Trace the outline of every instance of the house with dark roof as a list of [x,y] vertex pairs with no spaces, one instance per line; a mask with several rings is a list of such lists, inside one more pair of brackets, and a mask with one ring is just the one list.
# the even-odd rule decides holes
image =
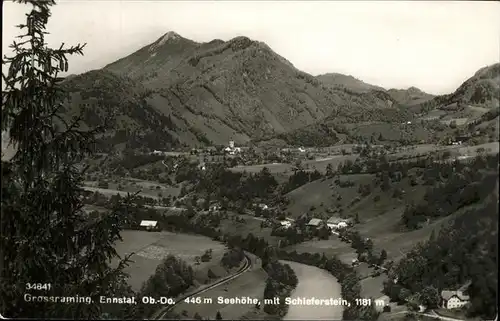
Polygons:
[[348,226],[349,224],[347,219],[340,218],[340,217],[333,216],[329,218],[326,223],[329,228],[333,230],[339,229],[340,228],[344,228]]
[[470,281],[457,290],[453,291],[454,290],[443,290],[441,293],[441,306],[446,309],[453,309],[460,308],[469,303],[470,297],[463,292],[470,286]]
[[322,219],[314,218],[307,223],[307,226],[317,229],[327,225],[325,223]]

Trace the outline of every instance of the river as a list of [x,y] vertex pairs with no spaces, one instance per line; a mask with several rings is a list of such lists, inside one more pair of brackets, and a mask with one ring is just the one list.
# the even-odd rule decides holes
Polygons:
[[[296,288],[291,295],[292,299],[302,298],[331,299],[341,299],[341,286],[333,276],[328,271],[311,266],[294,262],[286,261],[282,261],[282,263],[289,264],[296,274],[298,278],[299,282]],[[341,305],[290,305],[287,314],[282,320],[341,320],[343,309]]]

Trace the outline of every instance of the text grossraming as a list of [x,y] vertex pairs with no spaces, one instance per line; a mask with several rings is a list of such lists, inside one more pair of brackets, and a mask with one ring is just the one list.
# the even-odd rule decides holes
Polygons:
[[37,296],[29,294],[24,294],[24,300],[27,302],[41,302],[64,303],[80,303],[91,304],[92,302],[92,298],[90,297],[81,297],[77,295],[75,296],[67,296],[69,297],[61,296],[47,296],[41,295]]

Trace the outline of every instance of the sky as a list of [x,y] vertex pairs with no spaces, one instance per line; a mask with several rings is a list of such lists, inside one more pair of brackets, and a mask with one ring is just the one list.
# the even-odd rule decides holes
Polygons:
[[[67,44],[87,43],[83,56],[72,56],[69,61],[70,73],[77,74],[102,67],[155,41],[168,31],[173,31],[186,38],[199,42],[206,42],[216,39],[228,40],[237,36],[245,36],[265,43],[299,69],[313,75],[333,72],[351,75],[366,82],[386,88],[406,88],[414,86],[433,94],[450,93],[480,68],[500,61],[500,3],[493,1],[309,1],[204,1],[66,0],[57,2],[47,27],[50,34],[47,39],[49,46],[58,46],[63,42]],[[14,26],[24,21],[24,15],[30,7],[25,5],[3,2],[3,53],[8,53],[8,46],[19,32]]]

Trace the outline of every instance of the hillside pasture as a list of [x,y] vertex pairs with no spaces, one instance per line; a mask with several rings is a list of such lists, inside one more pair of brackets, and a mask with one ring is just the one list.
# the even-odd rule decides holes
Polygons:
[[116,179],[108,182],[108,188],[100,188],[97,181],[88,181],[84,182],[84,189],[91,191],[96,191],[109,196],[117,194],[125,197],[128,193],[133,194],[138,192],[140,196],[157,199],[159,199],[161,192],[161,197],[174,196],[178,197],[180,190],[180,186],[169,186],[155,182],[130,178],[124,179]]
[[[340,164],[344,162],[349,159],[353,161],[359,156],[355,155],[328,155],[312,160],[306,160],[301,163],[303,168],[307,170],[317,170],[324,173],[329,163],[332,165],[334,169]],[[293,169],[295,166],[294,164],[276,163],[268,163],[266,164],[252,165],[240,166],[242,165],[230,168],[231,171],[238,172],[258,173],[265,167],[273,174],[285,174],[289,175],[293,174]]]
[[398,141],[405,138],[410,138],[415,141],[427,140],[431,138],[431,132],[418,123],[407,124],[405,123],[400,124],[380,122],[370,122],[372,123],[357,124],[349,124],[348,129],[351,135],[359,136],[368,141],[373,137],[378,140],[381,135],[383,141]]
[[330,156],[319,158],[315,160],[310,160],[303,162],[303,165],[309,169],[313,170],[317,170],[322,173],[325,173],[328,165],[331,165],[335,169],[341,164],[348,160],[355,161],[358,157],[358,155],[333,155]]
[[279,173],[283,173],[289,171],[293,168],[291,164],[279,163],[266,163],[268,164],[248,165],[241,165],[230,168],[230,170],[236,172],[240,172],[257,173],[261,171],[262,171],[262,169],[266,167],[272,174]]
[[289,246],[284,249],[287,251],[297,251],[297,253],[310,253],[312,254],[317,253],[321,254],[323,253],[328,256],[336,256],[343,262],[350,265],[357,256],[356,254],[349,244],[342,241],[335,235],[331,235],[328,240],[312,240]]
[[358,185],[361,183],[366,184],[372,182],[372,175],[368,174],[356,174],[352,175],[340,175],[340,181],[352,181],[355,185],[351,187],[340,187],[334,184],[334,180],[326,178],[317,180],[302,186],[285,195],[290,202],[285,210],[290,213],[290,217],[296,218],[300,215],[310,211],[313,206],[315,209],[311,211],[313,216],[319,218],[328,218],[334,214],[325,212],[329,209],[336,209],[345,208],[358,194]]
[[[206,271],[210,268],[214,273],[220,277],[227,273],[220,265],[220,260],[227,249],[222,243],[214,241],[207,237],[195,235],[166,232],[151,232],[126,230],[121,233],[123,240],[116,243],[115,248],[118,254],[122,257],[129,254],[134,253],[130,260],[134,261],[124,270],[130,275],[129,279],[129,283],[134,290],[139,290],[144,282],[154,273],[158,265],[169,255],[174,255],[182,259],[192,266],[196,274],[196,278],[200,283],[204,283],[206,279]],[[209,262],[203,262],[199,265],[195,265],[195,257],[203,255],[207,249],[212,249],[212,260]]]

